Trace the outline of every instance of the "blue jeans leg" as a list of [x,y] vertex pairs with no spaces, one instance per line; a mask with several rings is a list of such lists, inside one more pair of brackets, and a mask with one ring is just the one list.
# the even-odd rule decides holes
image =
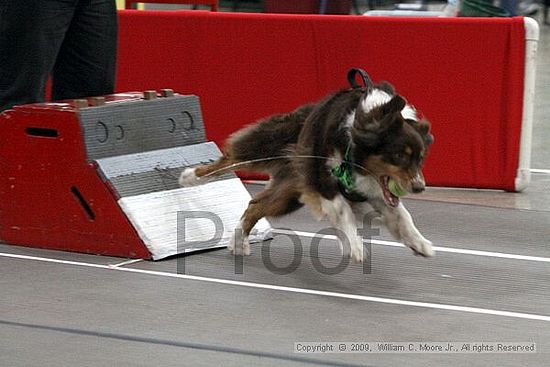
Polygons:
[[0,2],[0,112],[15,105],[43,101],[46,81],[53,72],[53,83],[52,98],[56,100],[112,93],[114,88],[116,61],[117,21],[115,0],[14,0]]
[[53,80],[52,99],[57,100],[111,94],[114,90],[116,65],[117,35],[118,28],[117,23],[116,5],[114,0],[79,0],[71,23],[61,46],[53,71]]

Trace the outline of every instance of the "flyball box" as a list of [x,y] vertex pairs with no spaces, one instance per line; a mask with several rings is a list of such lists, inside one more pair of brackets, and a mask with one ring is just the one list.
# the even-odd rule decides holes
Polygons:
[[[199,186],[184,188],[178,186],[178,176],[184,168],[216,160],[221,154],[216,144],[207,141],[198,96],[180,95],[169,90],[124,93],[87,99],[16,106],[0,115],[0,241],[9,244],[133,258],[157,259],[188,252],[226,246],[251,196],[235,175],[228,173],[213,181]],[[266,238],[271,228],[266,219],[258,223],[252,241]]]

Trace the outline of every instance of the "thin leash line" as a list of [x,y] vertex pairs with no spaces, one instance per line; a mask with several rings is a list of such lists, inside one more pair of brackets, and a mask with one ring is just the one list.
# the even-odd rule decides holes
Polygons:
[[203,176],[196,178],[199,180],[212,176],[219,174],[220,172],[229,171],[233,171],[234,169],[247,164],[256,163],[281,159],[305,158],[332,161],[336,163],[346,163],[351,165],[359,169],[369,175],[375,177],[375,175],[363,166],[352,161],[344,159],[339,159],[332,157],[328,157],[308,155],[286,155],[282,156],[270,157],[265,158],[261,158],[239,162],[234,163],[230,165],[211,172]]

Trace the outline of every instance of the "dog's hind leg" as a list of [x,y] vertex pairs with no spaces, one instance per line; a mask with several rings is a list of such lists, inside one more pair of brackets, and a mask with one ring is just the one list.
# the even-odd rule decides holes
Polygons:
[[195,186],[207,182],[211,178],[233,170],[229,168],[236,163],[230,158],[224,155],[216,161],[210,164],[202,165],[194,167],[189,167],[183,170],[179,178],[179,182],[180,186]]
[[250,246],[248,238],[253,228],[258,221],[265,217],[278,217],[292,212],[304,205],[299,202],[299,192],[286,185],[274,182],[267,188],[258,194],[250,201],[248,206],[241,218],[239,226],[235,230],[229,248],[232,253],[250,255]]

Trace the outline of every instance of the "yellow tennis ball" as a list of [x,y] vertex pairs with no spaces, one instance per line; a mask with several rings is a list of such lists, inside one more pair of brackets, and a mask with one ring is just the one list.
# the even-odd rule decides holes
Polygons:
[[396,181],[390,178],[388,182],[388,188],[391,193],[395,196],[398,197],[405,196],[407,193]]

